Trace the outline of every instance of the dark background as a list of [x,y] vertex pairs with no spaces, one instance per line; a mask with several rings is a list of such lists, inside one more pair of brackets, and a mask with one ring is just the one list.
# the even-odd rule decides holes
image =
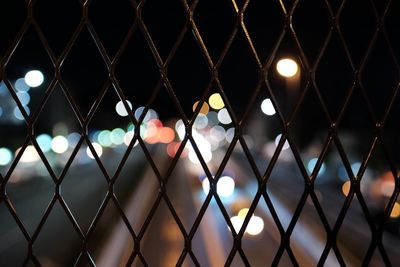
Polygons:
[[[319,57],[324,42],[330,31],[333,22],[325,1],[299,1],[293,14],[292,24],[310,67],[315,66],[315,84],[311,83],[297,118],[293,121],[301,143],[307,143],[315,133],[328,128],[329,124],[315,89],[316,84],[333,122],[341,111],[346,95],[354,81],[354,68],[360,72],[360,80],[365,90],[365,96],[357,81],[354,86],[354,93],[344,111],[340,128],[368,131],[374,128],[375,122],[382,119],[399,80],[399,70],[397,64],[400,56],[398,31],[399,3],[394,1],[385,17],[384,26],[388,39],[380,31],[374,44],[369,49],[370,41],[377,27],[377,19],[383,12],[387,1],[372,1],[350,0],[343,5],[339,22],[341,34],[334,28],[325,52]],[[251,1],[244,12],[244,22],[262,65],[271,60],[272,66],[264,77],[265,69],[259,70],[244,33],[240,28],[220,64],[219,77],[224,90],[237,117],[241,118],[257,85],[261,81],[260,91],[254,106],[258,107],[262,100],[270,95],[264,79],[266,77],[285,117],[289,117],[307,83],[308,70],[293,36],[288,29],[280,44],[276,43],[286,21],[280,1]],[[124,48],[120,48],[135,20],[135,12],[131,1],[94,1],[90,3],[88,16],[110,60],[116,57],[115,76],[126,98],[132,102],[134,109],[147,104],[160,78],[159,68],[142,31],[136,28]],[[187,18],[182,2],[177,0],[161,1],[142,1],[142,18],[161,58],[164,62],[168,61],[167,74],[174,91],[186,114],[191,118],[193,103],[201,98],[211,79],[211,73],[201,49],[189,28],[175,52],[171,55],[171,50],[183,28]],[[61,65],[62,79],[78,106],[82,115],[86,115],[104,86],[108,76],[106,65],[85,25]],[[62,1],[38,0],[34,2],[33,14],[56,59],[62,55],[82,17],[81,1]],[[231,1],[200,0],[193,14],[193,18],[201,34],[213,62],[217,63],[225,46],[238,22]],[[25,33],[5,66],[3,76],[12,81],[24,75],[27,70],[35,68],[45,72],[46,81],[41,90],[33,92],[31,111],[37,108],[56,71],[32,24]],[[1,31],[0,56],[5,64],[4,56],[11,52],[12,45],[27,16],[27,5],[24,0],[1,1],[0,8],[3,12],[0,18]],[[77,122],[59,86],[57,86],[45,107],[49,112],[37,121],[36,129],[45,130],[51,122],[63,119]],[[294,98],[287,93],[285,81],[277,75],[274,66],[278,59],[286,55],[297,59],[301,66],[300,86]],[[91,123],[95,127],[109,127],[122,122],[112,111],[119,98],[111,85]],[[181,116],[163,84],[150,106],[158,111],[162,119]],[[400,106],[397,99],[385,128],[396,130],[399,118]],[[342,1],[329,1],[334,14],[339,9]],[[371,53],[360,70],[361,61],[368,49]],[[294,1],[283,1],[286,11],[290,9]],[[213,84],[209,93],[218,92],[218,88]],[[304,126],[303,122],[311,119],[314,123]],[[238,7],[244,4],[239,0]],[[272,57],[275,47],[276,55]]]

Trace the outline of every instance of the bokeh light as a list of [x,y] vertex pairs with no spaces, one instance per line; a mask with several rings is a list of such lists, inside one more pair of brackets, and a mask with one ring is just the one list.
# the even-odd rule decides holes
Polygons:
[[37,87],[41,85],[44,81],[44,76],[42,72],[38,70],[34,70],[27,72],[25,76],[25,81],[28,86],[33,87]]
[[[122,100],[120,101],[116,104],[115,109],[118,115],[122,117],[128,116],[128,112],[124,105],[123,101]],[[126,102],[130,109],[132,109],[132,105],[130,101],[127,100]]]
[[208,123],[208,119],[206,115],[202,114],[198,114],[193,125],[193,127],[197,128],[198,129],[203,129],[207,127]]
[[112,145],[111,136],[110,138],[111,133],[112,132],[108,130],[104,130],[100,132],[98,136],[98,142],[101,146],[106,147],[108,147]]
[[218,119],[220,123],[225,124],[230,124],[232,121],[229,113],[226,108],[221,109],[218,113]]
[[[282,137],[282,134],[278,134],[277,137],[276,136],[274,143],[275,141],[275,146],[277,147]],[[290,146],[287,140],[286,139],[282,148],[282,150],[285,150],[289,148]]]
[[231,143],[234,137],[235,133],[235,128],[232,127],[226,130],[226,141],[230,143]]
[[244,220],[244,219],[238,216],[234,216],[230,218],[231,222],[236,233],[240,233],[239,232],[243,224]]
[[14,85],[16,90],[21,92],[25,92],[30,90],[30,86],[25,82],[25,78],[20,78],[16,80]]
[[349,179],[348,181],[344,182],[342,186],[342,191],[343,195],[347,197],[350,191],[351,185],[351,183]]
[[[33,145],[28,145],[23,152],[23,153],[20,159],[20,162],[27,163],[31,163],[40,160],[40,157],[37,151]],[[21,148],[16,151],[16,154],[18,154]]]
[[43,152],[49,152],[51,150],[51,146],[52,138],[50,135],[46,134],[39,134],[41,135],[37,136],[36,140],[39,146]]
[[249,210],[248,208],[245,208],[241,209],[238,213],[238,215],[239,217],[244,219],[247,215]]
[[[217,194],[222,197],[228,197],[232,195],[234,191],[235,187],[235,184],[234,179],[228,176],[221,176],[218,181],[217,184]],[[205,177],[202,182],[202,187],[205,194],[208,194],[210,187],[209,181],[207,177]]]
[[124,143],[124,141],[125,131],[123,129],[119,128],[116,128],[112,130],[110,134],[110,141],[115,145],[120,145]]
[[268,98],[266,99],[264,99],[261,104],[261,109],[263,113],[269,116],[276,114],[276,112],[271,100]]
[[12,151],[7,148],[3,147],[1,148],[0,149],[0,166],[4,166],[9,164],[11,162],[12,158]]
[[285,77],[293,77],[298,71],[298,67],[297,63],[293,60],[288,58],[284,58],[284,59],[279,60],[276,66],[277,70],[279,74]]
[[52,141],[51,142],[51,149],[56,153],[60,154],[64,153],[68,150],[69,144],[67,139],[63,136],[59,135],[59,136],[54,137]]
[[30,100],[31,99],[29,94],[28,93],[24,91],[19,91],[21,92],[17,92],[16,94],[19,100],[23,106],[25,106],[29,104]]
[[[15,118],[17,118],[17,119],[22,121],[23,119],[24,121],[24,116],[23,116],[21,111],[18,106],[15,106],[14,110],[13,114],[14,113]],[[24,106],[25,111],[29,117],[30,114],[30,109],[26,106]]]
[[399,218],[400,216],[400,203],[396,202],[393,207],[392,212],[391,210],[390,217],[393,218]]
[[168,127],[163,127],[159,129],[158,134],[158,138],[159,142],[167,144],[172,142],[175,138],[175,134],[174,130]]
[[[103,151],[102,147],[99,143],[93,142],[92,145],[98,157],[101,157],[103,153]],[[89,146],[88,148],[87,146],[86,151],[86,152],[88,156],[89,157],[93,159],[95,158]]]
[[264,222],[262,218],[257,216],[252,216],[250,219],[249,223],[247,226],[246,231],[248,234],[253,236],[258,235],[263,231],[264,227]]
[[[205,101],[200,109],[199,114],[201,113],[202,114],[207,115],[209,111],[209,106]],[[199,101],[196,101],[193,106],[192,109],[194,113],[199,103]]]
[[[317,163],[318,159],[319,158],[313,158],[308,162],[307,166],[307,170],[308,168],[309,173],[312,173]],[[322,163],[322,164],[318,172],[318,175],[322,175],[325,171],[326,168],[325,163]]]
[[224,101],[219,93],[213,93],[209,98],[209,104],[213,109],[218,110],[219,110],[225,107]]

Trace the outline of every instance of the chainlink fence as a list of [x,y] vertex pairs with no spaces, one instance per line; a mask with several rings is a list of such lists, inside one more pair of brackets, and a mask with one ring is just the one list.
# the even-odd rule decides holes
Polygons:
[[[1,2],[0,59],[0,179],[1,185],[0,266],[314,266],[399,266],[400,258],[398,251],[400,214],[399,193],[399,51],[398,20],[400,9],[398,1],[319,0],[267,1],[145,0],[93,1],[7,0]],[[283,70],[275,68],[283,63]]]

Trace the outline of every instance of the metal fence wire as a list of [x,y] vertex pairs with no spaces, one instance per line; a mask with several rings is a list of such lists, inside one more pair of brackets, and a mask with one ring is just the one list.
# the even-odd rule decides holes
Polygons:
[[[0,244],[2,266],[53,266],[38,251],[40,241],[55,210],[61,219],[56,222],[71,225],[79,241],[63,249],[64,240],[55,232],[52,237],[53,250],[74,250],[73,260],[63,264],[97,266],[92,245],[100,239],[98,229],[110,206],[116,211],[111,221],[120,221],[132,243],[119,264],[125,266],[149,265],[156,252],[147,254],[143,251],[150,239],[145,237],[156,222],[158,209],[165,207],[183,245],[172,266],[204,266],[204,260],[195,249],[195,239],[208,212],[216,210],[228,234],[227,249],[224,266],[258,266],[254,257],[262,258],[264,251],[274,255],[260,266],[307,265],[293,246],[293,235],[303,217],[320,225],[322,242],[315,262],[316,266],[330,266],[332,258],[339,266],[394,266],[399,264],[398,248],[387,240],[398,240],[399,158],[398,154],[399,114],[399,55],[398,18],[400,7],[397,1],[322,0],[318,1],[183,0],[103,1],[98,0],[62,1],[30,0],[23,1],[1,0],[0,101],[1,156],[0,163],[2,234]],[[175,172],[180,168],[186,180],[193,174],[179,165],[189,147],[209,185],[189,225],[174,201],[171,189],[180,186]],[[232,209],[218,190],[217,185],[234,159],[247,167],[243,171],[255,185],[241,224],[236,229],[232,218]],[[221,97],[229,122],[221,127],[224,133],[229,129],[232,135],[220,151],[220,161],[211,164],[196,131],[198,120],[212,110],[211,94]],[[143,223],[138,227],[134,226],[125,206],[130,196],[119,196],[117,185],[131,165],[130,177],[148,168],[156,179],[156,193],[145,204]],[[160,113],[160,119],[177,118],[182,122],[181,140],[175,139],[173,156],[168,155],[161,141],[152,143],[141,132],[153,109]],[[112,127],[121,119],[113,109],[118,100],[125,115],[123,122],[130,125],[131,135],[122,151],[115,145],[111,158],[104,159],[94,139],[101,128]],[[248,253],[246,229],[259,209],[270,217],[263,232],[276,230],[276,249],[269,249],[269,243],[259,243],[256,256]],[[82,184],[92,171],[85,172],[85,165],[76,164],[84,147],[98,171],[91,174],[104,185],[96,212],[77,216],[72,206],[83,206],[91,202],[91,189]],[[75,142],[64,155],[54,147],[63,144],[53,142],[53,152],[38,138],[39,134],[53,131],[53,136],[72,132],[59,126],[59,117],[75,125]],[[42,69],[46,77],[41,89],[32,88],[30,111],[17,82],[18,75],[29,68]],[[21,190],[38,199],[40,190],[29,173],[40,165],[49,194],[43,209],[36,208],[36,202],[14,192]],[[351,229],[362,228],[366,237],[343,246],[341,232],[354,213],[358,213]],[[281,77],[274,67],[283,56],[293,58],[299,69],[294,78]],[[383,179],[387,182],[382,206],[377,214],[370,200],[372,185]],[[269,97],[274,111],[274,120],[266,125],[254,113],[259,107],[259,99]],[[288,219],[281,215],[281,208],[292,195],[289,187],[296,187],[298,194]],[[268,156],[264,156],[265,140],[281,132]],[[342,179],[338,173],[324,173],[333,161],[341,166]],[[347,188],[324,194],[324,187],[341,185],[347,179]],[[347,253],[365,247],[356,261],[348,260]],[[139,157],[136,150],[143,154],[143,161],[135,166],[131,158]],[[293,163],[287,165],[279,163],[289,152]],[[307,151],[314,143],[313,163],[309,163]],[[117,224],[107,223],[104,231],[108,236]],[[192,190],[184,190],[178,194],[198,198]],[[129,182],[123,186],[130,191],[140,182]],[[19,149],[11,156],[5,152],[7,146]],[[323,183],[326,176],[335,177],[336,181]],[[19,236],[19,247],[13,243],[13,235]],[[350,238],[358,232],[351,230],[345,234]],[[301,180],[289,178],[296,171]],[[334,202],[337,208],[333,218],[331,206]],[[138,114],[132,106],[143,105]],[[304,238],[300,245],[315,241]],[[143,191],[140,198],[147,199],[148,192]],[[283,200],[278,208],[276,198]],[[6,109],[12,102],[14,109]],[[205,239],[219,238],[205,235]]]

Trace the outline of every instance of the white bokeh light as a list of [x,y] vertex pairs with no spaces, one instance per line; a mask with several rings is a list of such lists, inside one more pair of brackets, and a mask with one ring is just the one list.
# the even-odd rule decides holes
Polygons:
[[263,113],[269,116],[271,116],[275,114],[276,112],[274,107],[270,99],[268,98],[266,99],[264,99],[261,104],[261,109]]
[[264,227],[264,223],[263,219],[257,216],[252,216],[250,219],[249,223],[247,226],[246,231],[249,235],[253,235],[254,236],[259,234],[263,231]]
[[[128,113],[126,109],[122,100],[120,101],[116,104],[115,110],[116,109],[117,114],[123,117],[128,116]],[[128,101],[126,101],[130,109],[132,109],[132,105],[130,101],[126,100]]]
[[220,123],[225,124],[230,124],[232,121],[230,116],[229,113],[226,108],[222,108],[224,109],[219,110],[218,115],[218,119]]
[[[275,139],[275,143],[276,147],[277,147],[282,137],[282,134],[279,134]],[[285,150],[289,148],[290,146],[287,140],[285,140],[285,142],[282,148],[282,150]]]
[[33,87],[37,87],[41,85],[44,81],[44,76],[42,72],[38,70],[34,70],[27,72],[25,76],[25,82],[28,86]]
[[232,224],[234,228],[236,233],[240,233],[239,232],[243,224],[244,220],[245,219],[238,216],[234,216],[230,218]]
[[54,137],[52,141],[51,142],[51,147],[54,152],[60,154],[64,153],[68,150],[69,144],[67,139],[63,136],[59,135],[59,136]]
[[12,152],[7,148],[2,147],[1,149],[0,147],[0,166],[4,166],[9,164],[11,162],[12,158]]
[[[228,197],[232,195],[234,191],[235,187],[235,184],[234,179],[228,176],[221,176],[217,183],[217,194],[222,197]],[[208,193],[210,189],[210,185],[207,177],[203,179],[202,183],[202,187],[205,194],[209,194]]]
[[[27,163],[35,162],[36,161],[40,160],[40,157],[37,151],[33,145],[28,145],[25,149],[20,159],[20,162]],[[20,150],[19,148],[16,153],[17,154]]]
[[298,67],[297,63],[293,60],[288,58],[284,58],[284,59],[279,60],[276,66],[277,70],[279,74],[285,77],[293,77],[298,71]]
[[[92,145],[98,157],[102,157],[101,156],[103,152],[102,146],[99,143],[93,142]],[[90,148],[88,147],[87,146],[86,152],[88,156],[89,157],[93,159],[95,158]]]

